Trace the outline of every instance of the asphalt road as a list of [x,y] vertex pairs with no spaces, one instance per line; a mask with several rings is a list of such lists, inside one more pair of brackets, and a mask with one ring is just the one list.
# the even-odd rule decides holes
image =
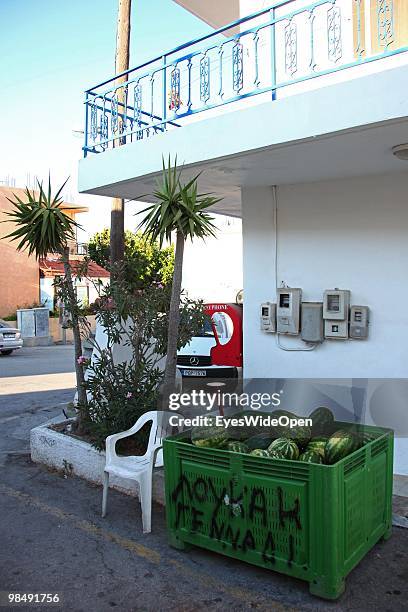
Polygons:
[[14,352],[9,356],[0,356],[0,419],[13,415],[72,401],[74,394],[75,381],[74,366],[74,357],[72,345],[53,345],[48,347],[23,348]]
[[[377,609],[383,612],[400,612],[408,608],[408,529],[394,528],[392,538],[386,542],[380,541],[347,579],[347,591],[338,602],[331,603],[311,597],[306,583],[195,548],[187,552],[176,551],[167,545],[164,508],[154,505],[152,534],[142,535],[140,506],[136,500],[114,491],[110,491],[108,516],[103,520],[100,515],[101,489],[75,477],[56,473],[31,463],[28,453],[29,428],[59,413],[61,407],[48,403],[51,391],[59,401],[66,390],[52,388],[53,374],[69,376],[71,348],[51,347],[34,351],[31,365],[23,360],[24,353],[6,363],[1,359],[2,382],[21,372],[10,386],[11,396],[26,393],[27,406],[22,399],[11,406],[6,392],[1,396],[0,411],[15,412],[6,417],[0,415],[0,602],[7,592],[60,594],[60,602],[52,606],[21,605],[17,607],[5,606],[5,610],[51,610],[101,612],[115,609],[126,612],[164,611],[189,612],[195,610],[267,611],[274,610],[361,612]],[[47,382],[48,390],[37,389],[46,405],[31,405],[30,385],[22,386],[31,376],[37,386],[39,376]]]
[[[311,597],[305,583],[195,548],[183,553],[169,548],[165,532],[164,509],[154,505],[152,534],[142,535],[140,510],[136,500],[112,491],[109,500],[109,512],[105,520],[100,517],[101,489],[74,477],[64,477],[32,464],[27,457],[11,455],[0,473],[0,591],[58,593],[62,602],[54,609],[68,611],[102,612],[116,608],[121,611],[175,611],[212,610],[221,611],[279,610],[361,612],[377,609],[383,612],[401,612],[407,609],[408,593],[408,530],[395,528],[393,536],[388,542],[380,542],[348,577],[346,594],[335,604]],[[22,606],[23,610],[52,608]]]
[[45,347],[23,348],[9,356],[0,356],[0,468],[9,453],[29,452],[29,433],[31,428],[58,415],[64,406],[73,399],[75,383],[73,346],[69,345],[64,346],[55,345]]

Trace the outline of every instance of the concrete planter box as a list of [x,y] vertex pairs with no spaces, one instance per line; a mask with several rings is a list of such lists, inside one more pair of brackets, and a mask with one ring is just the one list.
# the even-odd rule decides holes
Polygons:
[[[98,451],[88,443],[51,429],[49,426],[67,422],[58,418],[34,428],[30,431],[30,448],[32,461],[64,472],[68,475],[76,475],[95,484],[102,484],[102,476],[105,463],[105,453]],[[139,497],[138,484],[134,481],[110,475],[110,487],[134,497]],[[163,468],[154,469],[153,482],[153,500],[163,505],[165,504],[164,487],[164,477]]]

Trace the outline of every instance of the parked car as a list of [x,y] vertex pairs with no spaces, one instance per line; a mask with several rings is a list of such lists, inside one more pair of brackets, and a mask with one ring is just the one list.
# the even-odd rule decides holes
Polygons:
[[235,304],[206,304],[205,309],[210,318],[206,322],[200,334],[193,337],[190,342],[178,352],[177,365],[183,379],[239,379],[242,372],[242,307]]
[[22,348],[23,342],[20,331],[16,328],[12,327],[7,323],[0,319],[0,351],[1,355],[9,355],[15,350]]

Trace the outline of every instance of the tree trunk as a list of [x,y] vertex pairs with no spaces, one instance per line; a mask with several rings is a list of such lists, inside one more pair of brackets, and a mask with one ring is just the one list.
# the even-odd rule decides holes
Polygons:
[[[132,0],[119,0],[118,5],[117,31],[116,44],[115,71],[116,75],[128,70],[129,66],[130,35],[131,25],[130,21],[131,15],[131,6]],[[126,77],[122,77],[124,78],[118,82],[122,82],[128,78]]]
[[[110,259],[111,267],[124,260],[124,200],[117,198],[113,198],[111,206],[111,221],[110,244]],[[115,271],[113,268],[112,270],[113,274]]]
[[[78,394],[78,402],[82,408],[87,405],[87,397],[84,385],[84,373],[83,366],[78,363],[78,358],[82,356],[82,344],[80,332],[79,320],[77,310],[77,300],[72,278],[71,267],[69,260],[69,249],[65,248],[61,254],[63,262],[69,303],[68,305],[71,317],[74,343],[76,383]],[[80,409],[78,427],[81,428],[81,411]]]
[[179,332],[180,318],[180,302],[182,278],[182,272],[185,238],[179,230],[176,236],[176,242],[173,279],[169,313],[168,329],[167,352],[166,362],[163,385],[162,410],[168,410],[168,398],[174,387],[176,376],[177,354],[177,348]]
[[[119,74],[129,69],[129,65],[131,16],[131,0],[119,0],[118,8],[117,31],[115,65],[115,73]],[[124,257],[124,200],[119,198],[112,199],[111,216],[110,255],[111,265],[123,261]],[[122,145],[123,117],[120,116],[127,113],[127,94],[126,85],[120,85],[127,82],[127,75],[116,80],[116,91],[118,103],[118,115],[117,130],[118,138],[113,140],[113,146],[116,147]]]

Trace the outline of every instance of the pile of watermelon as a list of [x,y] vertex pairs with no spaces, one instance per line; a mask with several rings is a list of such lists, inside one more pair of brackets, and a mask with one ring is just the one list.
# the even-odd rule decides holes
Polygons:
[[[318,407],[309,416],[313,423],[312,428],[306,427],[289,428],[281,427],[275,427],[268,431],[253,434],[243,439],[235,439],[227,429],[218,426],[200,427],[193,428],[191,438],[192,444],[204,448],[217,448],[264,458],[295,460],[310,463],[333,465],[359,448],[375,439],[374,434],[358,431],[351,425],[347,428],[337,430],[333,413],[327,407]],[[296,418],[295,414],[286,411],[278,410],[271,414],[277,418],[283,414],[292,418]]]

